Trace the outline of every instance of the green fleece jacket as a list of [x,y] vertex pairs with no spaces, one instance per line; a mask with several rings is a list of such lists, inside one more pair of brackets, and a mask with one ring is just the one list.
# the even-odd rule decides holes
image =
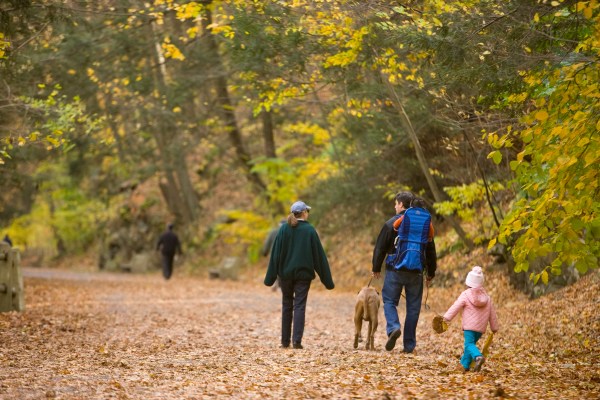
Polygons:
[[283,280],[314,280],[316,271],[326,289],[334,289],[334,284],[327,258],[317,233],[313,226],[306,221],[300,220],[297,226],[293,227],[286,223],[281,226],[274,242],[264,284],[272,287],[278,275]]

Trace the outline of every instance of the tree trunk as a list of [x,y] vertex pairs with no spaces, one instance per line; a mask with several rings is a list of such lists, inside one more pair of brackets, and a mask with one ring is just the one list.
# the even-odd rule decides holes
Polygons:
[[174,215],[177,222],[184,221],[185,219],[182,213],[180,212],[181,208],[179,205],[179,200],[176,195],[177,191],[172,186],[172,182],[168,178],[164,178],[159,181],[159,187],[165,201],[170,212]]
[[114,139],[117,146],[117,152],[119,160],[121,163],[125,164],[127,160],[126,153],[123,148],[122,140],[118,132],[118,127],[113,117],[105,110],[105,116]]
[[[413,127],[410,119],[395,88],[390,84],[388,80],[384,77],[386,84],[401,118],[402,126],[409,136],[414,146],[416,155],[422,172],[424,175],[436,202],[441,202],[445,200],[445,197],[432,176],[429,171],[429,167],[421,146],[417,135]],[[470,251],[474,246],[470,238],[469,239],[458,221],[452,216],[445,216],[463,242]]]
[[[496,214],[496,210],[492,201],[493,193],[490,188],[487,181],[485,173],[479,162],[478,156],[476,155],[476,151],[468,136],[467,131],[463,130],[463,134],[472,152],[475,156],[475,162],[478,170],[482,178],[484,185],[486,193],[486,199],[489,207],[492,213],[495,223],[498,228],[500,227],[500,222]],[[498,211],[502,219],[504,218],[498,201],[494,198],[495,203],[498,204]]]
[[[274,138],[274,131],[273,120],[271,111],[263,111],[261,114],[263,125],[263,136],[265,148],[265,156],[269,158],[276,158],[276,148]],[[278,215],[284,215],[285,213],[286,206],[277,201],[274,201],[270,193],[265,190],[264,192],[266,196],[269,203],[274,205],[274,213]]]
[[190,218],[189,223],[197,220],[200,214],[199,197],[193,187],[189,174],[187,164],[185,158],[181,154],[181,146],[178,145],[173,149],[175,152],[172,156],[174,167],[182,197],[182,201],[186,204],[186,208],[189,210]]
[[[187,223],[195,221],[199,215],[198,195],[194,192],[189,175],[185,157],[186,153],[177,135],[177,131],[167,115],[154,115],[155,121],[152,125],[152,131],[156,140],[165,179],[161,184],[161,190],[171,213],[175,215],[178,222]],[[157,27],[152,23],[155,53],[159,66],[158,72],[155,76],[156,87],[159,93],[167,94],[168,88],[168,74],[157,31]]]
[[180,194],[181,192],[177,182],[177,180],[173,172],[174,168],[171,162],[169,147],[164,138],[163,130],[153,132],[155,139],[157,142],[157,147],[161,163],[160,165],[163,176],[163,178],[160,183],[160,188],[169,210],[175,217],[178,222],[183,222],[192,221],[192,216],[186,204],[183,200]]
[[244,147],[241,134],[237,124],[234,108],[227,89],[227,81],[224,74],[224,66],[221,61],[216,40],[210,31],[209,27],[212,23],[212,14],[207,6],[206,11],[206,18],[202,20],[202,28],[205,41],[210,58],[214,64],[214,71],[216,71],[215,88],[217,95],[217,100],[220,106],[220,110],[221,116],[227,129],[230,141],[236,152],[237,158],[244,169],[249,179],[258,190],[263,194],[266,190],[266,186],[258,174],[251,171],[251,157]]
[[265,148],[265,156],[269,158],[276,158],[276,151],[274,139],[274,132],[272,116],[272,111],[262,111],[261,114],[263,125],[263,136]]

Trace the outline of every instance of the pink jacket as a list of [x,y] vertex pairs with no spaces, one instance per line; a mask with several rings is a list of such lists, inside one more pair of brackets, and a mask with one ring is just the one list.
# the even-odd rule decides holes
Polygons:
[[462,329],[485,333],[489,321],[492,332],[496,332],[499,328],[498,323],[497,316],[490,297],[483,288],[469,288],[461,293],[459,297],[443,316],[444,320],[451,321],[457,315],[460,310],[463,310],[462,321]]

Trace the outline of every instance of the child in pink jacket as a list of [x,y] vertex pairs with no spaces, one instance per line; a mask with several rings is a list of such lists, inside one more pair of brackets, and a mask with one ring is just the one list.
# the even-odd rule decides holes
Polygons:
[[465,282],[468,287],[458,298],[443,316],[444,321],[450,322],[462,309],[462,325],[464,336],[464,353],[460,360],[465,372],[469,370],[471,362],[475,360],[474,371],[479,371],[485,360],[482,354],[476,345],[477,342],[486,331],[488,322],[493,333],[498,331],[498,325],[497,316],[490,297],[485,291],[483,287],[484,277],[483,272],[481,267],[475,266],[468,274]]

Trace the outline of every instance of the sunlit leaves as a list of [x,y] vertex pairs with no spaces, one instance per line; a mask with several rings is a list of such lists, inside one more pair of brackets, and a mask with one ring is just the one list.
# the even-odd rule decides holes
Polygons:
[[178,19],[183,20],[195,19],[200,15],[203,6],[197,2],[191,2],[176,6],[176,14]]
[[226,223],[216,225],[217,232],[221,234],[225,243],[232,244],[253,246],[258,248],[264,239],[264,233],[270,226],[270,222],[255,212],[238,210],[225,210],[221,213],[229,220],[234,220],[239,222],[234,224]]
[[450,196],[451,200],[435,203],[434,206],[435,211],[441,215],[457,215],[464,221],[469,222],[476,221],[479,227],[477,233],[474,238],[474,242],[481,242],[488,239],[496,229],[493,226],[493,217],[487,207],[482,207],[483,202],[486,201],[486,195],[498,193],[506,189],[501,184],[497,182],[489,184],[487,193],[483,180],[479,180],[470,184],[444,188],[444,191]]
[[[4,146],[3,151],[11,150],[13,145],[22,146],[30,144],[41,145],[48,150],[62,148],[65,152],[70,149],[69,143],[76,135],[85,135],[98,129],[102,123],[102,119],[95,118],[87,114],[84,106],[78,97],[70,100],[60,94],[60,86],[56,85],[44,99],[21,98],[22,103],[28,106],[33,114],[39,117],[33,121],[33,130],[27,135],[14,138],[3,138],[1,142]],[[39,89],[44,90],[46,85],[38,85]]]
[[[551,274],[560,274],[563,267],[574,266],[581,274],[591,268],[597,268],[600,255],[600,247],[595,229],[600,223],[600,203],[598,199],[600,175],[596,166],[600,164],[600,139],[598,132],[600,109],[600,69],[598,61],[600,45],[598,33],[600,22],[600,14],[591,12],[600,6],[595,2],[579,2],[570,11],[565,8],[553,16],[564,17],[573,12],[578,12],[589,21],[577,51],[589,51],[579,62],[565,62],[557,68],[543,69],[539,72],[523,73],[524,80],[530,87],[531,98],[535,101],[535,108],[522,118],[523,127],[514,134],[524,142],[525,147],[510,164],[523,191],[523,198],[516,202],[510,215],[503,221],[498,238],[499,242],[508,243],[514,240],[512,251],[518,271],[527,271],[531,262],[541,257],[551,257]],[[545,269],[530,276],[534,281],[548,284],[548,273]],[[496,135],[488,135],[488,142],[496,148],[505,147]],[[527,96],[521,94],[509,96],[510,101],[523,101]],[[533,22],[541,21],[538,15]],[[510,132],[502,137],[511,136]]]
[[5,37],[4,33],[0,32],[0,59],[5,58],[6,51],[9,47],[10,46],[10,42],[6,40],[5,41]]
[[346,50],[328,57],[324,63],[324,67],[327,68],[334,66],[339,66],[341,67],[346,66],[356,61],[359,53],[362,48],[362,42],[363,38],[367,33],[368,31],[366,27],[362,27],[355,31],[351,32],[350,36],[345,43],[337,43],[341,48]]
[[546,120],[548,118],[548,114],[546,110],[540,110],[535,113],[535,119],[542,122]]
[[161,46],[164,52],[164,54],[165,58],[169,58],[176,59],[180,61],[186,60],[185,59],[185,57],[179,49],[179,48],[172,43],[165,41]]
[[491,158],[495,164],[500,164],[500,163],[502,159],[502,154],[500,151],[496,150],[497,151],[494,151],[489,154],[488,153],[488,158]]

